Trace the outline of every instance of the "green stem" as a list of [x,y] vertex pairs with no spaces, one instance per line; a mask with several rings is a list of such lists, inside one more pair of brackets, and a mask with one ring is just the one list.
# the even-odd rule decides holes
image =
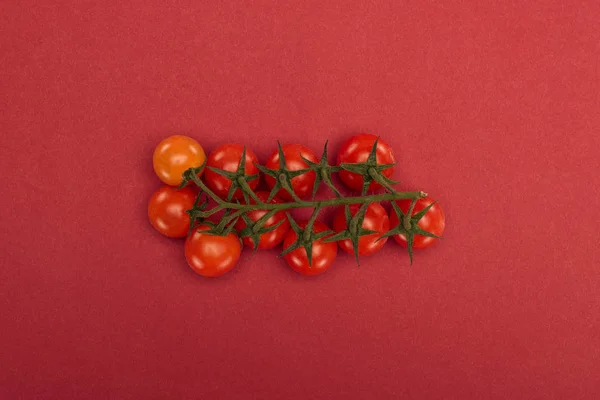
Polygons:
[[260,231],[264,225],[272,216],[276,214],[277,210],[271,210],[265,214],[260,218],[258,219],[254,225],[253,230],[256,233]]
[[321,202],[317,202],[316,204],[313,212],[307,223],[303,236],[304,241],[309,241],[313,232],[313,227],[316,220],[320,211],[323,207]]
[[395,189],[388,184],[382,177],[380,173],[378,172],[373,168],[369,168],[368,172],[372,179],[391,192],[395,192]]
[[263,203],[252,189],[244,178],[240,177],[239,179],[238,177],[238,184],[244,192],[248,194],[256,203],[261,204]]
[[197,216],[200,218],[207,218],[216,213],[222,210],[237,210],[236,216],[242,213],[255,210],[276,211],[304,208],[322,208],[346,205],[372,203],[386,201],[392,201],[402,199],[413,199],[409,213],[405,215],[409,218],[408,223],[417,199],[427,196],[427,194],[421,191],[403,192],[395,192],[367,196],[351,197],[340,197],[324,200],[313,200],[307,201],[300,199],[296,196],[295,201],[287,203],[274,203],[250,204],[248,205],[224,201],[208,188],[196,173],[192,173],[190,178],[200,189],[215,201],[218,205],[209,210],[198,212]]
[[408,232],[411,228],[411,222],[412,214],[414,210],[417,200],[418,199],[413,199],[413,200],[410,205],[408,211],[405,215],[403,219],[403,226]]
[[331,180],[326,170],[322,170],[322,179],[326,184],[334,193],[337,197],[341,197],[341,193],[339,191],[335,186]]
[[215,214],[225,209],[225,207],[223,207],[219,205],[220,206],[215,206],[215,207],[211,209],[206,211],[202,211],[198,212],[197,217],[202,219],[206,219]]
[[344,205],[360,204],[386,201],[390,201],[402,199],[418,199],[426,196],[425,192],[396,192],[367,196],[356,197],[334,198],[325,200],[313,201],[304,201],[304,200],[287,203],[279,203],[273,204],[271,203],[246,205],[235,203],[221,202],[222,208],[248,211],[259,210],[278,210],[276,211],[303,208],[315,208],[320,204],[321,208]]
[[292,187],[288,184],[287,177],[284,175],[280,175],[279,179],[282,187],[288,192],[295,202],[302,202],[302,201],[296,194]]
[[[203,190],[202,191],[208,195],[219,204],[223,204],[224,203],[222,199],[220,198],[213,192],[208,188],[196,173],[192,173],[191,176],[192,181],[199,187]],[[232,207],[228,207],[226,208],[230,208]]]

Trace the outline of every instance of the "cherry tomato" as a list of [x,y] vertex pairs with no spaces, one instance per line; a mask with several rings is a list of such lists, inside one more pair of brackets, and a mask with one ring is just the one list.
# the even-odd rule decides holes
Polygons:
[[[308,168],[306,162],[302,159],[300,155],[313,162],[318,162],[317,156],[308,148],[302,145],[296,144],[289,144],[281,146],[285,157],[287,170],[294,171]],[[300,198],[305,197],[312,192],[313,187],[316,177],[314,170],[295,177],[291,179],[291,183],[295,194]],[[277,150],[268,159],[265,166],[270,169],[279,170],[279,154]],[[292,200],[291,196],[286,190],[282,189],[276,195],[285,200]],[[266,175],[265,180],[268,186],[272,189],[275,184],[275,179],[271,176]]]
[[[284,211],[279,211],[266,221],[263,227],[267,228],[276,224],[283,219],[285,221],[275,229],[269,232],[260,235],[258,247],[261,250],[273,248],[282,242],[290,228],[289,222]],[[268,212],[264,210],[255,210],[247,212],[247,216],[253,221],[256,222]],[[255,193],[259,199],[265,203],[267,202],[270,193],[265,191],[260,191]],[[254,242],[251,237],[245,237],[241,239],[245,245],[254,248]],[[236,230],[240,231],[246,227],[244,220],[240,218],[235,226]],[[276,197],[271,200],[272,204],[282,203],[284,202]],[[252,204],[257,204],[252,198],[250,202]]]
[[[292,251],[284,256],[285,260],[293,270],[303,275],[310,276],[321,274],[329,268],[335,260],[337,256],[337,245],[335,242],[325,243],[322,242],[323,238],[312,243],[312,266],[309,266],[306,249],[302,247]],[[294,243],[298,237],[294,230],[290,230],[284,240],[283,246],[284,250]],[[316,233],[329,230],[329,227],[320,221],[315,221],[313,229]],[[297,224],[302,228],[306,227],[307,221]]]
[[188,188],[178,190],[169,186],[163,186],[154,193],[149,200],[148,209],[148,214],[151,224],[157,231],[166,236],[177,238],[186,236],[189,230],[190,218],[186,211],[192,208],[196,197],[194,191]]
[[[435,203],[423,217],[418,221],[418,226],[422,229],[438,236],[442,236],[445,226],[445,215],[439,203]],[[416,234],[414,238],[413,248],[418,249],[426,248],[432,245],[438,239]],[[425,197],[418,200],[414,208],[413,215],[422,210],[434,201],[430,197]],[[408,212],[411,202],[410,198],[403,200],[397,200],[396,202],[400,208],[404,213]],[[396,227],[400,222],[395,212],[391,209],[390,216],[390,224],[392,228]],[[406,237],[402,234],[394,235],[395,240],[404,247],[407,247]]]
[[211,228],[205,224],[201,224],[196,227],[190,236],[186,239],[185,246],[185,256],[188,264],[192,270],[202,276],[209,277],[215,277],[220,276],[230,271],[236,264],[239,260],[242,248],[241,242],[235,233],[231,233],[225,236],[219,236],[203,232]]
[[154,151],[153,162],[154,169],[159,179],[168,185],[173,186],[179,186],[182,182],[182,175],[189,168],[202,166],[206,158],[205,152],[199,143],[190,137],[179,135],[175,135],[167,138],[160,142]]
[[[358,252],[359,256],[363,256],[370,255],[380,250],[386,242],[387,237],[377,241],[380,237],[390,229],[390,224],[388,215],[385,209],[378,203],[371,203],[366,210],[362,225],[363,229],[379,232],[359,237],[358,248]],[[340,206],[337,210],[334,216],[333,224],[333,228],[336,232],[345,231],[347,228],[344,206]],[[353,244],[350,239],[337,241],[341,249],[350,254],[354,254]],[[359,205],[350,205],[350,211],[353,216],[357,213],[361,206]]]
[[[353,136],[342,145],[337,156],[337,164],[346,163],[359,163],[366,162],[377,137],[376,135],[363,133]],[[343,170],[339,172],[340,178],[347,187],[355,191],[361,192],[363,187],[364,180],[362,175]],[[376,158],[377,164],[390,164],[395,163],[393,152],[390,146],[380,138],[377,145],[376,152]],[[389,178],[393,175],[393,167],[381,171],[381,174]],[[369,191],[374,191],[382,188],[377,182],[372,182],[369,186]]]
[[[217,148],[210,153],[207,160],[207,167],[211,167],[230,172],[237,172],[244,148],[241,144],[226,144]],[[231,180],[207,168],[205,168],[204,176],[207,186],[220,197],[226,199],[232,183]],[[251,149],[246,148],[245,165],[245,175],[254,175],[259,173],[259,169],[255,166],[258,162],[257,156]],[[240,189],[236,189],[231,200],[241,199],[243,195]],[[251,189],[255,189],[259,182],[259,178],[247,182]]]

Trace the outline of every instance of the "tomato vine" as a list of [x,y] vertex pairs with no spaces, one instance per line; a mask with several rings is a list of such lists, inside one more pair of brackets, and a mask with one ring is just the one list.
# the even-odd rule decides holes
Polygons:
[[[271,232],[285,221],[281,219],[277,224],[266,227],[264,223],[278,212],[302,208],[311,208],[314,213],[302,229],[291,215],[285,212],[290,224],[298,239],[283,251],[282,256],[300,248],[305,248],[310,266],[312,262],[312,246],[316,241],[331,242],[349,239],[353,246],[357,264],[359,257],[358,244],[360,237],[374,234],[374,231],[362,228],[365,211],[370,204],[389,200],[402,223],[382,235],[379,239],[401,234],[408,238],[408,250],[412,264],[412,240],[415,234],[437,236],[425,231],[418,226],[419,221],[428,210],[412,216],[412,209],[405,215],[396,204],[397,200],[407,199],[412,201],[411,208],[418,200],[428,196],[422,191],[398,192],[391,185],[398,183],[388,178],[383,172],[396,164],[378,164],[376,157],[378,137],[374,143],[366,161],[359,163],[342,163],[336,167],[328,164],[327,142],[325,143],[321,159],[318,163],[301,156],[308,168],[291,171],[286,165],[286,157],[282,147],[278,142],[278,168],[274,169],[256,164],[257,168],[264,174],[273,178],[274,182],[266,202],[260,199],[248,183],[258,178],[256,174],[246,175],[245,146],[236,172],[223,171],[209,166],[211,171],[231,180],[231,187],[225,200],[213,192],[200,177],[206,167],[206,160],[201,166],[190,168],[183,173],[183,180],[179,188],[183,188],[191,182],[201,189],[193,206],[188,212],[190,219],[190,234],[198,223],[203,222],[214,214],[224,211],[221,220],[203,233],[226,237],[232,232],[240,219],[245,223],[245,228],[236,233],[241,237],[251,237],[255,252],[258,247],[261,235]],[[337,233],[331,230],[315,232],[313,226],[322,208],[345,206],[346,229]],[[363,176],[362,196],[343,197],[333,182],[331,174],[345,171]],[[316,173],[311,200],[304,200],[295,193],[292,180],[296,177],[311,172]],[[321,184],[327,185],[336,196],[325,200],[315,200],[315,196]],[[373,181],[385,188],[386,193],[365,195]],[[286,191],[292,200],[288,202],[270,202],[282,190]],[[259,220],[253,222],[245,214],[257,210],[267,211]],[[241,191],[245,202],[233,201],[232,196],[237,189]],[[359,210],[354,216],[350,212],[350,205],[361,205]],[[216,205],[208,210],[208,198],[212,199]]]

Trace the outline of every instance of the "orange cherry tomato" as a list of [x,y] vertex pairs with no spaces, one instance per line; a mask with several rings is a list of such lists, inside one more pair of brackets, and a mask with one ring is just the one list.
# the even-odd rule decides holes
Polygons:
[[182,175],[187,169],[200,166],[204,163],[206,156],[204,150],[200,144],[192,138],[181,135],[175,135],[167,138],[160,142],[154,151],[153,160],[154,169],[159,179],[168,185],[173,186],[179,186],[183,181]]

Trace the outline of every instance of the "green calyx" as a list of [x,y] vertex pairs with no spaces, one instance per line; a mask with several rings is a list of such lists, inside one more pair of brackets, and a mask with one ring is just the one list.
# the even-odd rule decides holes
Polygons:
[[330,166],[328,163],[328,141],[326,141],[320,162],[316,163],[308,159],[301,155],[301,157],[309,167],[309,169],[316,173],[315,182],[313,187],[312,198],[314,199],[321,183],[324,182],[333,192],[337,197],[341,197],[341,194],[332,181],[332,173],[341,171],[341,167],[337,166]]
[[231,201],[237,189],[241,190],[243,196],[246,203],[249,201],[249,196],[253,198],[257,203],[261,203],[249,186],[248,183],[259,178],[259,174],[246,175],[246,147],[244,146],[241,158],[237,170],[234,172],[227,171],[209,166],[208,169],[230,180],[232,182],[225,201]]
[[201,203],[202,196],[197,196],[193,205],[192,209],[185,211],[190,217],[190,227],[188,231],[188,236],[190,236],[197,222],[201,219],[200,214],[207,208],[208,202],[206,199]]
[[400,208],[395,201],[391,201],[392,208],[398,218],[399,222],[398,225],[387,232],[378,239],[379,240],[385,237],[388,237],[399,234],[405,236],[411,265],[413,261],[413,248],[415,235],[420,235],[440,239],[440,237],[421,228],[418,223],[435,203],[434,201],[426,207],[424,209],[413,215],[413,212],[417,199],[413,199],[407,213],[404,213]]
[[386,189],[391,192],[394,192],[393,185],[400,183],[390,179],[383,174],[382,171],[394,167],[396,164],[377,164],[376,153],[379,138],[376,138],[366,162],[360,163],[341,163],[340,165],[341,169],[363,176],[363,181],[362,196],[366,195],[372,182],[377,182]]
[[267,221],[273,216],[277,213],[277,210],[271,210],[256,221],[252,221],[244,212],[241,217],[246,225],[247,226],[238,232],[240,237],[249,237],[252,239],[253,247],[253,252],[256,252],[260,243],[260,236],[264,234],[268,233],[278,228],[281,224],[285,222],[285,219],[282,219],[275,224],[268,227],[264,226]]
[[358,250],[359,248],[359,241],[360,237],[377,233],[376,231],[368,230],[363,228],[362,225],[369,203],[364,203],[360,208],[356,214],[352,216],[349,205],[345,205],[344,212],[345,210],[346,229],[324,240],[324,242],[336,242],[342,240],[350,240],[353,246],[354,255],[358,266],[360,266]]
[[214,225],[211,229],[205,232],[211,234],[218,236],[226,236],[233,232],[235,228],[235,225],[240,217],[244,214],[238,210],[234,211],[230,210],[226,210],[223,216],[218,223]]
[[269,195],[267,202],[270,202],[277,194],[279,190],[283,189],[288,192],[295,201],[302,201],[295,193],[292,187],[292,180],[293,178],[304,174],[310,171],[310,169],[306,169],[291,171],[287,169],[285,156],[279,140],[277,143],[278,147],[279,167],[277,170],[272,169],[256,164],[257,168],[266,175],[275,178],[275,183]]
[[281,254],[281,257],[299,248],[304,248],[306,252],[309,265],[309,267],[312,267],[312,251],[313,243],[332,234],[332,230],[323,231],[318,233],[314,231],[314,224],[318,214],[321,209],[321,205],[319,203],[314,210],[304,229],[301,228],[288,212],[286,213],[292,229],[297,234],[297,240],[284,250]]

